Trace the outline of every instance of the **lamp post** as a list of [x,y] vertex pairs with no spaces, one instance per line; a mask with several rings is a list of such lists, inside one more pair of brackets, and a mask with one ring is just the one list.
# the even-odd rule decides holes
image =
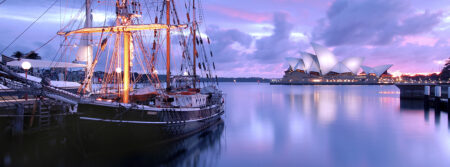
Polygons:
[[[119,77],[122,71],[123,70],[119,67],[118,66],[115,70],[115,71],[118,75],[118,77]],[[120,97],[120,83],[119,85],[120,79],[117,79],[118,85],[118,97]]]
[[[25,62],[22,62],[21,66],[25,71],[25,77],[27,80],[27,75],[28,71],[31,67],[31,63],[27,61],[23,61]],[[27,102],[28,98],[27,94],[25,94],[25,95],[25,99]]]

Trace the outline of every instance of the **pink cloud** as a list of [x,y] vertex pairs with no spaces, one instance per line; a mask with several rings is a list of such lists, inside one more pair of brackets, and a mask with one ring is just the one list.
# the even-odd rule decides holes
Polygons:
[[437,38],[421,36],[405,36],[401,45],[404,46],[408,44],[414,44],[422,46],[434,46],[439,39]]
[[268,13],[253,13],[236,9],[226,7],[222,6],[214,5],[206,5],[206,9],[209,10],[217,12],[231,17],[240,19],[248,21],[258,22],[258,23],[272,20],[272,14]]
[[326,8],[331,6],[331,4],[335,1],[333,0],[272,0],[273,2],[278,3],[283,3],[287,4],[292,5],[292,3],[301,3],[303,5],[307,5],[317,7],[321,9],[326,9]]

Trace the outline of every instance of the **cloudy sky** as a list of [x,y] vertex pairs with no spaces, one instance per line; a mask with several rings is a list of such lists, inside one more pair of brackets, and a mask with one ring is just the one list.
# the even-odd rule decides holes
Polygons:
[[[340,60],[350,56],[360,56],[365,57],[364,64],[370,66],[386,64],[394,64],[390,71],[399,71],[405,73],[413,73],[436,72],[442,68],[443,61],[450,57],[450,1],[445,0],[293,0],[202,0],[205,18],[204,23],[207,35],[212,39],[219,76],[240,76],[281,77],[288,66],[285,57],[299,57],[299,51],[313,51],[308,43],[313,42],[325,45],[331,49]],[[38,0],[30,2],[23,0],[6,0],[0,7],[0,32],[2,36],[0,40],[0,49],[2,50],[51,4],[54,0]],[[17,50],[25,52],[35,49],[50,39],[61,26],[60,15],[62,9],[59,2],[13,45],[6,50],[3,54],[8,55]],[[48,46],[38,51],[45,59],[51,59],[55,53],[57,46]],[[66,8],[62,11],[74,11],[76,9]],[[102,14],[94,12],[94,16]],[[100,0],[93,3],[102,3]]]

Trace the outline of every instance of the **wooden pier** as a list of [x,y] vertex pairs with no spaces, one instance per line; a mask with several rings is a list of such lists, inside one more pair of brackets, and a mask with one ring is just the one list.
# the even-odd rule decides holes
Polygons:
[[415,100],[423,100],[426,109],[429,108],[434,108],[441,111],[450,111],[450,94],[447,92],[450,92],[450,84],[446,83],[445,84],[427,83],[400,83],[395,85],[400,89],[400,98],[404,100],[406,99]]
[[0,63],[0,81],[3,86],[0,92],[0,136],[6,136],[11,134],[12,136],[37,132],[62,125],[65,116],[76,112],[77,106],[80,99],[80,96],[64,89],[55,87],[43,82],[38,82],[31,80],[19,75],[10,69],[4,64]]

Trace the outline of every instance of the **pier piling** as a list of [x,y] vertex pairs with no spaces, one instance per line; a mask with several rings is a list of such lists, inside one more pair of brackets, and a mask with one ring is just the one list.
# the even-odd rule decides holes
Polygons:
[[429,108],[429,104],[430,92],[430,86],[425,86],[424,89],[424,102],[425,108]]
[[441,96],[441,86],[435,86],[435,92],[434,103],[435,109],[439,109],[440,108]]
[[450,112],[450,86],[448,86],[447,89],[447,108],[446,109],[449,114]]
[[23,133],[24,115],[24,105],[22,104],[16,104],[16,115],[17,115],[14,119],[13,127],[12,130],[12,134],[13,136],[22,134]]

